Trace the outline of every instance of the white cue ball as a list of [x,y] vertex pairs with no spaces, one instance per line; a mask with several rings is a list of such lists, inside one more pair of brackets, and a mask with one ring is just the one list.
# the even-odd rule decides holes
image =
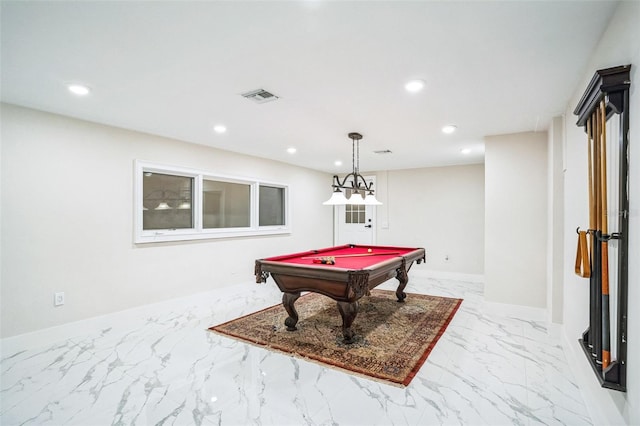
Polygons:
[[372,249],[370,249],[366,250],[370,253],[372,252]]

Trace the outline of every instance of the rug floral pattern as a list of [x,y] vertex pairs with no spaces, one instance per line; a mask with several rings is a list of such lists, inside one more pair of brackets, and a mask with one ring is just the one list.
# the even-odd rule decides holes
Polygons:
[[352,326],[356,336],[352,344],[344,344],[341,325],[342,321],[334,300],[318,294],[309,293],[297,300],[295,305],[299,315],[296,332],[287,331],[284,322],[288,315],[282,305],[277,305],[210,328],[212,331],[298,357],[307,359],[352,373],[404,386],[408,385],[424,362],[460,306],[462,299],[449,298],[409,293],[404,303],[398,303],[394,291],[373,290],[370,296],[360,299],[358,314]]

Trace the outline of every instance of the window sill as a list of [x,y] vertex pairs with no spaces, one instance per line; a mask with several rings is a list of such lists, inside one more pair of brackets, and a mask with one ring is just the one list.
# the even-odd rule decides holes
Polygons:
[[291,230],[283,227],[276,227],[272,228],[257,230],[253,229],[247,230],[224,230],[212,232],[191,232],[183,230],[166,230],[150,231],[135,237],[134,244],[140,244],[166,242],[214,239],[235,238],[254,237],[291,234]]

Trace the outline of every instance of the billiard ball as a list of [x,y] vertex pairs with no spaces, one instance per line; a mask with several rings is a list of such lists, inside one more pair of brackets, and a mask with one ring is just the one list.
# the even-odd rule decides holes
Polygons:
[[371,251],[373,250],[369,248],[367,251],[369,253],[373,252]]

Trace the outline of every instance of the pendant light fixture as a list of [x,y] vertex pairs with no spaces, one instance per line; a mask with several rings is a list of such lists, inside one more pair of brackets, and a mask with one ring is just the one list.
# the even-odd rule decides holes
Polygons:
[[[363,205],[381,205],[382,203],[377,200],[374,195],[373,182],[368,183],[364,177],[359,174],[359,141],[363,138],[360,133],[353,132],[348,135],[352,142],[352,172],[345,176],[341,181],[337,175],[332,176],[334,181],[332,187],[334,191],[330,199],[322,203],[325,205],[344,205],[348,204]],[[351,190],[351,195],[348,199],[342,191]]]

